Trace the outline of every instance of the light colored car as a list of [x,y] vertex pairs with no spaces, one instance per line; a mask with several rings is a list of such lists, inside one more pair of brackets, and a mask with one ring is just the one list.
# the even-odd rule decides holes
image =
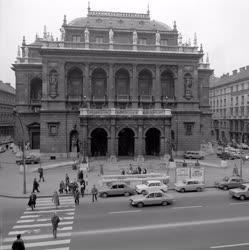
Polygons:
[[184,154],[184,158],[187,159],[197,159],[202,160],[204,159],[204,155],[202,151],[186,151]]
[[248,199],[249,197],[249,184],[247,183],[248,184],[243,184],[238,188],[233,189],[229,190],[229,193],[232,198],[236,198],[242,200]]
[[136,192],[139,194],[146,192],[150,190],[161,190],[165,192],[167,192],[168,188],[169,187],[160,181],[158,180],[149,180],[144,184],[139,184],[135,186]]
[[247,144],[243,143],[242,143],[238,146],[241,148],[247,150],[249,149],[249,146]]
[[220,182],[216,182],[215,185],[218,189],[219,188],[225,190],[231,189],[235,188],[240,187],[243,182],[243,179],[239,177],[235,176],[231,176],[233,177],[224,177],[222,181]]
[[202,182],[198,180],[192,179],[187,179],[180,182],[175,183],[175,190],[179,192],[183,192],[181,193],[188,191],[197,191],[199,192],[204,190],[205,188],[205,184]]
[[0,153],[2,153],[6,151],[6,147],[4,146],[0,146]]
[[165,206],[173,203],[174,199],[172,195],[167,194],[162,191],[158,190],[159,191],[153,191],[145,192],[144,194],[136,195],[129,199],[131,205],[134,206],[141,207],[149,205],[161,205]]
[[99,194],[100,196],[105,198],[109,196],[120,196],[122,195],[127,196],[135,194],[135,189],[131,187],[124,183],[120,183],[122,182],[118,183],[112,183],[112,184],[107,186],[107,185],[103,187],[99,190]]

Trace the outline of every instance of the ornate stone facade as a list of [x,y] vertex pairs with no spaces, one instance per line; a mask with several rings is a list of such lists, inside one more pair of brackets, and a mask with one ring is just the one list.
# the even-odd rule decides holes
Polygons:
[[[68,24],[65,17],[62,25],[63,37],[62,41],[52,41],[47,34],[30,44],[23,43],[23,57],[19,57],[13,67],[16,74],[17,98],[18,112],[22,115],[25,124],[27,140],[31,140],[31,148],[39,147],[42,152],[47,154],[74,155],[78,152],[92,157],[107,156],[113,159],[120,156],[143,158],[145,156],[163,156],[169,152],[169,148],[172,144],[178,153],[191,149],[199,151],[201,140],[208,138],[208,134],[201,138],[201,128],[208,129],[204,124],[210,117],[208,100],[202,100],[202,84],[208,84],[211,71],[206,65],[198,63],[204,54],[195,46],[178,44],[178,32],[175,25],[173,29],[165,24],[150,20],[149,14],[142,14],[103,12],[89,10],[87,18],[77,18]],[[42,95],[35,94],[31,97],[31,88],[34,94],[42,88]],[[27,58],[25,51],[26,47],[29,53]]]

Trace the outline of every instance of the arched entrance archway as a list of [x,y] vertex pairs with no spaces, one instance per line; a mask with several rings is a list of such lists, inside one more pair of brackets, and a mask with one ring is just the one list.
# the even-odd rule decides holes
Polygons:
[[77,130],[72,130],[70,133],[70,149],[69,147],[70,152],[77,153],[80,151],[79,146],[79,134]]
[[129,128],[123,128],[118,134],[118,155],[121,156],[134,156],[134,132]]
[[107,133],[104,129],[100,128],[97,128],[93,130],[91,134],[91,155],[96,157],[97,156],[106,156],[107,154]]
[[150,155],[157,156],[160,154],[160,136],[161,134],[159,130],[155,128],[152,128],[148,130],[145,135],[146,139],[145,137],[146,151],[146,155]]

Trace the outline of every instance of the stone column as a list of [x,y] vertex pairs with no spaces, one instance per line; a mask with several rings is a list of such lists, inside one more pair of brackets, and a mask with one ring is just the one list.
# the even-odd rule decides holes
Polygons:
[[171,124],[170,120],[166,119],[165,118],[164,127],[164,155],[169,155],[170,153],[171,136]]
[[135,64],[133,64],[132,78],[131,87],[132,103],[132,108],[137,108],[138,106],[138,84],[137,69],[137,65]]
[[137,156],[137,161],[144,161],[143,150],[143,121],[141,120],[139,121],[138,122],[138,134],[137,143],[136,147],[137,145],[137,150],[136,150],[138,155]]
[[89,154],[88,147],[88,137],[87,124],[88,126],[87,121],[87,119],[85,118],[81,118],[82,134],[82,138],[83,156],[85,155],[85,158],[88,159],[88,152]]
[[153,78],[153,94],[155,102],[155,108],[159,109],[160,107],[161,109],[161,89],[160,74],[160,70],[159,65],[156,65],[156,70],[155,81]]
[[109,74],[107,86],[108,103],[108,107],[111,108],[115,107],[114,106],[114,81],[113,77],[114,79],[113,72],[113,64],[109,64]]
[[179,65],[178,69],[178,73],[177,78],[174,78],[175,90],[175,94],[176,100],[183,100],[184,92],[183,74],[183,69],[181,65]]
[[115,119],[112,119],[111,121],[110,132],[110,136],[108,146],[109,148],[108,149],[110,157],[110,161],[112,162],[116,162],[117,161],[116,154],[116,123]]
[[91,95],[90,77],[89,76],[89,63],[86,63],[85,66],[85,79],[84,79],[85,81],[83,83],[83,95],[86,96],[87,106],[91,106],[87,104],[89,104],[90,103]]

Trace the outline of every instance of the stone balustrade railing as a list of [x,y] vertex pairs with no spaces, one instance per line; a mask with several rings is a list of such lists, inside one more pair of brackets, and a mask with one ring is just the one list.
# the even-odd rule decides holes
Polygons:
[[144,109],[140,108],[134,109],[116,109],[118,108],[95,109],[81,108],[80,111],[80,116],[169,116],[170,118],[171,114],[171,110],[169,109]]

